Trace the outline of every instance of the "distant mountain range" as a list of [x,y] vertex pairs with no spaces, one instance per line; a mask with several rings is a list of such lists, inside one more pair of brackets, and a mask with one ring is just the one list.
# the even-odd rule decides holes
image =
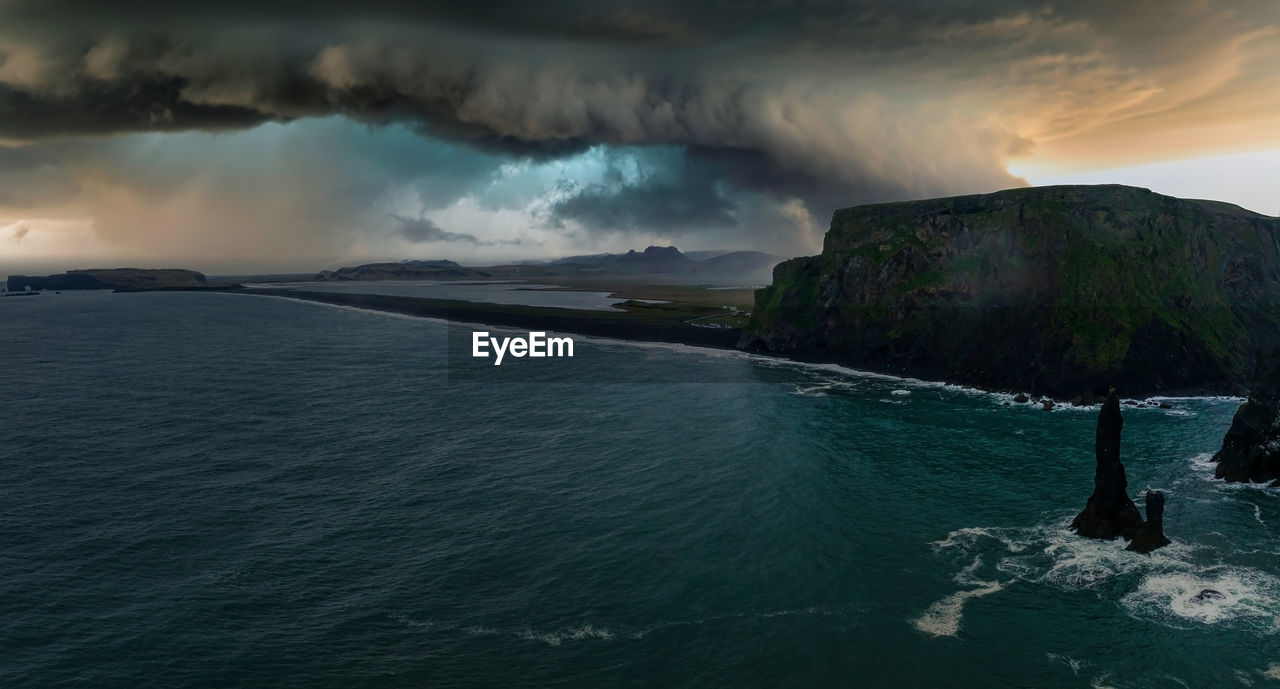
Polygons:
[[686,274],[707,273],[767,273],[784,258],[756,251],[700,251],[684,253],[674,246],[649,246],[642,252],[631,250],[623,254],[612,253],[566,257],[549,261],[544,265],[567,266],[604,271]]

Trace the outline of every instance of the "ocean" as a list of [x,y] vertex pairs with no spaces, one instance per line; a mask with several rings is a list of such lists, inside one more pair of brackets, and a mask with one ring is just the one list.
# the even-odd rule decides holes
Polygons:
[[[1122,452],[1135,500],[1148,488],[1166,491],[1165,531],[1175,544],[1148,557],[1074,536],[1065,528],[1092,490],[1095,409],[1017,405],[1008,396],[722,351],[577,338],[574,359],[521,360],[483,376],[450,375],[450,352],[470,345],[472,326],[244,294],[90,292],[0,300],[0,474],[0,687],[663,687],[1257,687],[1280,682],[1280,493],[1216,482],[1206,457],[1218,447],[1239,399],[1175,399],[1171,409],[1126,407]],[[1223,595],[1198,602],[1205,587]]]

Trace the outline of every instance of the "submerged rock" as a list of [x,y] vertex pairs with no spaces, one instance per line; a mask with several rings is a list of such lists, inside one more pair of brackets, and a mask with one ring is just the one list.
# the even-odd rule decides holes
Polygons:
[[1280,348],[1261,356],[1255,371],[1253,385],[1246,402],[1239,408],[1223,440],[1223,446],[1212,458],[1217,464],[1215,475],[1230,482],[1265,482],[1280,479]]
[[1165,495],[1159,491],[1149,491],[1146,495],[1146,521],[1138,528],[1126,550],[1144,553],[1148,553],[1170,544],[1169,539],[1163,534],[1163,513],[1165,501]]
[[1113,539],[1119,536],[1131,538],[1143,522],[1136,506],[1127,494],[1127,478],[1124,467],[1120,460],[1120,441],[1123,424],[1118,397],[1113,388],[1102,405],[1097,424],[1095,442],[1096,465],[1095,472],[1095,488],[1083,511],[1076,516],[1070,528],[1083,536],[1101,539]]

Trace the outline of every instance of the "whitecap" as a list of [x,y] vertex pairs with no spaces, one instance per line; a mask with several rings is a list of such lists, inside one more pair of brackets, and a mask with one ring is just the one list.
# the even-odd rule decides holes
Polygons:
[[[937,635],[954,636],[961,627],[964,604],[971,598],[993,594],[1016,582],[1044,585],[1065,591],[1097,590],[1106,582],[1119,581],[1129,592],[1116,601],[1129,616],[1175,628],[1198,624],[1210,625],[1229,622],[1231,626],[1269,635],[1280,631],[1280,577],[1254,569],[1195,563],[1192,555],[1198,548],[1178,542],[1147,555],[1126,551],[1124,541],[1101,541],[1079,537],[1067,529],[1065,520],[1024,528],[968,527],[952,531],[943,539],[932,544],[938,555],[954,552],[974,558],[953,577],[964,588],[932,604],[913,624],[919,629]],[[981,574],[984,556],[992,564]]]
[[1243,490],[1258,491],[1269,494],[1274,494],[1278,491],[1269,483],[1241,482],[1230,482],[1215,476],[1216,464],[1213,459],[1215,453],[1202,453],[1194,456],[1190,459],[1190,464],[1193,471],[1201,479],[1217,484],[1220,488],[1228,490]]
[[1232,621],[1256,631],[1269,634],[1277,631],[1277,615],[1280,611],[1280,578],[1254,569],[1219,566],[1203,571],[1165,571],[1149,574],[1142,580],[1137,589],[1124,597],[1121,602],[1129,613],[1135,618],[1167,623],[1188,622],[1209,625]]

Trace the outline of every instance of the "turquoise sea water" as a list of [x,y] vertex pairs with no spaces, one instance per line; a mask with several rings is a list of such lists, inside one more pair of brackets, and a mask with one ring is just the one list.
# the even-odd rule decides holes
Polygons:
[[[1002,396],[719,352],[578,338],[576,358],[510,368],[510,382],[449,381],[446,349],[470,339],[469,327],[244,294],[66,294],[0,302],[0,400],[0,686],[7,687],[1099,687],[1263,686],[1280,682],[1280,494],[1215,482],[1202,456],[1216,448],[1238,403],[1227,400],[1175,400],[1173,410],[1125,408],[1124,455],[1134,496],[1149,487],[1167,491],[1166,531],[1176,544],[1150,557],[1074,537],[1064,527],[1091,491],[1095,411],[1008,405]],[[628,370],[630,379],[694,382],[605,383],[611,366]],[[1225,598],[1197,604],[1192,597],[1208,586]]]

